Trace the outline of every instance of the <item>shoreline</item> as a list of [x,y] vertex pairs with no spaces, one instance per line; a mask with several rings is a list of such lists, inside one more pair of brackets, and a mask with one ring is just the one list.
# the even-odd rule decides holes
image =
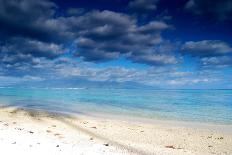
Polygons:
[[[41,144],[52,145],[50,149],[56,153],[53,154],[127,154],[150,154],[185,155],[183,154],[191,155],[232,154],[232,136],[231,132],[224,132],[225,128],[231,129],[231,126],[206,125],[200,126],[190,122],[185,123],[181,122],[165,121],[140,122],[136,117],[131,120],[124,118],[118,119],[103,115],[105,117],[81,115],[82,114],[75,115],[61,114],[32,110],[28,110],[12,107],[0,107],[0,144],[3,148],[25,146],[24,150],[17,150],[23,153],[30,154],[39,149],[41,155],[41,151],[45,151]],[[25,144],[26,142],[18,140],[16,142],[17,136],[21,137],[23,140],[26,136],[29,143]],[[31,141],[40,141],[35,144]],[[12,139],[10,143],[7,140]],[[215,126],[215,130],[211,128]]]
[[123,115],[119,116],[120,115],[106,113],[96,112],[90,112],[92,113],[86,112],[77,112],[79,113],[71,112],[49,111],[47,111],[40,109],[20,108],[23,110],[31,111],[35,111],[43,113],[43,112],[58,115],[70,116],[79,117],[90,119],[99,120],[109,120],[107,121],[113,120],[117,121],[128,122],[132,124],[140,124],[149,125],[153,124],[166,126],[169,127],[182,127],[194,129],[209,129],[214,132],[224,133],[232,135],[232,124],[226,123],[222,123],[214,122],[216,123],[210,122],[206,122],[188,121],[178,120],[160,119],[156,119],[141,117],[131,116],[127,115]]
[[157,119],[159,118],[152,118],[140,117],[129,115],[122,114],[120,116],[116,114],[111,114],[107,112],[96,112],[98,111],[92,112],[91,110],[91,113],[86,111],[65,112],[61,111],[46,110],[42,109],[37,109],[20,107],[14,106],[16,107],[10,106],[8,107],[10,107],[22,109],[22,110],[39,112],[44,113],[42,112],[58,115],[70,116],[79,117],[85,117],[95,119],[105,119],[122,121],[126,121],[132,123],[151,124],[156,124],[181,127],[185,127],[205,129],[210,128],[214,129],[216,131],[232,134],[232,123],[220,122],[207,122],[201,121],[203,122],[198,121],[188,120],[167,119],[163,118]]
[[220,123],[206,122],[188,121],[178,120],[160,119],[144,118],[146,117],[126,116],[127,115],[118,116],[114,114],[98,113],[90,113],[78,114],[70,113],[70,114],[78,117],[81,116],[85,117],[89,117],[93,119],[105,119],[123,121],[131,123],[140,124],[148,124],[146,125],[152,124],[156,124],[163,125],[168,127],[172,126],[181,127],[185,127],[201,129],[206,129],[210,128],[215,131],[217,132],[221,132],[225,133],[232,134],[232,124],[226,123]]

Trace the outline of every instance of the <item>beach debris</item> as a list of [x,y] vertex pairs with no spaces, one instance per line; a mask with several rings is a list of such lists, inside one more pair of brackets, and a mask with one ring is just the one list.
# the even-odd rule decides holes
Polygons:
[[62,134],[57,133],[55,134],[53,135],[55,136],[60,136]]
[[145,132],[143,130],[139,132]]
[[222,137],[219,137],[217,138],[214,139],[222,140],[224,138]]
[[94,127],[90,127],[96,129],[98,128],[94,126],[93,126]]
[[214,147],[211,145],[207,146],[210,147]]
[[14,128],[17,130],[24,130],[21,128]]
[[83,124],[88,124],[88,122],[83,122]]
[[109,146],[109,145],[110,144],[106,143],[102,145]]
[[92,136],[90,139],[91,140],[93,140]]
[[56,127],[56,125],[52,125],[52,127]]
[[16,142],[11,143],[14,144],[16,144]]
[[31,134],[35,133],[32,131],[31,131],[27,131]]
[[164,147],[169,148],[175,149],[176,148],[172,145],[168,145]]
[[13,124],[17,124],[17,122],[13,122]]
[[51,133],[51,130],[46,130],[47,133]]
[[4,126],[9,126],[8,123],[5,123]]
[[184,148],[178,147],[176,147],[172,145],[168,145],[164,147],[167,147],[165,148],[178,149],[182,149]]
[[207,139],[212,138],[212,136],[208,136]]
[[56,145],[56,147],[59,147],[59,145]]

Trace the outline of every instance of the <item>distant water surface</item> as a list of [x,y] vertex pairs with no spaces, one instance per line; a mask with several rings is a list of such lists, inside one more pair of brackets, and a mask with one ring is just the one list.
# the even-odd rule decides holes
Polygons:
[[19,107],[60,112],[83,113],[98,113],[124,116],[134,116],[144,118],[166,120],[174,120],[189,121],[204,122],[224,124],[232,124],[232,90],[152,90],[120,89],[100,89],[92,88],[90,89],[68,88],[14,88],[0,87],[0,103]]

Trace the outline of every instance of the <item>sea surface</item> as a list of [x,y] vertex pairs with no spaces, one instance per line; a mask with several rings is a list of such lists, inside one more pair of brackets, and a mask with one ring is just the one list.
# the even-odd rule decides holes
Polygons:
[[187,121],[202,122],[224,124],[232,124],[232,90],[160,90],[126,89],[121,89],[85,88],[22,88],[0,87],[0,103],[6,105],[31,109],[35,109],[58,112],[65,113],[78,113],[87,114],[95,113],[108,114],[118,116],[122,116],[137,117],[160,120],[174,120]]

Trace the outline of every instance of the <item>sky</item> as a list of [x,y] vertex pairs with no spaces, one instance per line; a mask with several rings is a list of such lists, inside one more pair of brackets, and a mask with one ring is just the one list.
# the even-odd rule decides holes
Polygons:
[[92,83],[116,83],[121,84],[128,83],[167,89],[232,89],[232,0],[118,0],[47,0],[0,0],[0,86],[9,86],[33,82],[63,81],[64,84],[74,80],[78,81],[88,81]]

